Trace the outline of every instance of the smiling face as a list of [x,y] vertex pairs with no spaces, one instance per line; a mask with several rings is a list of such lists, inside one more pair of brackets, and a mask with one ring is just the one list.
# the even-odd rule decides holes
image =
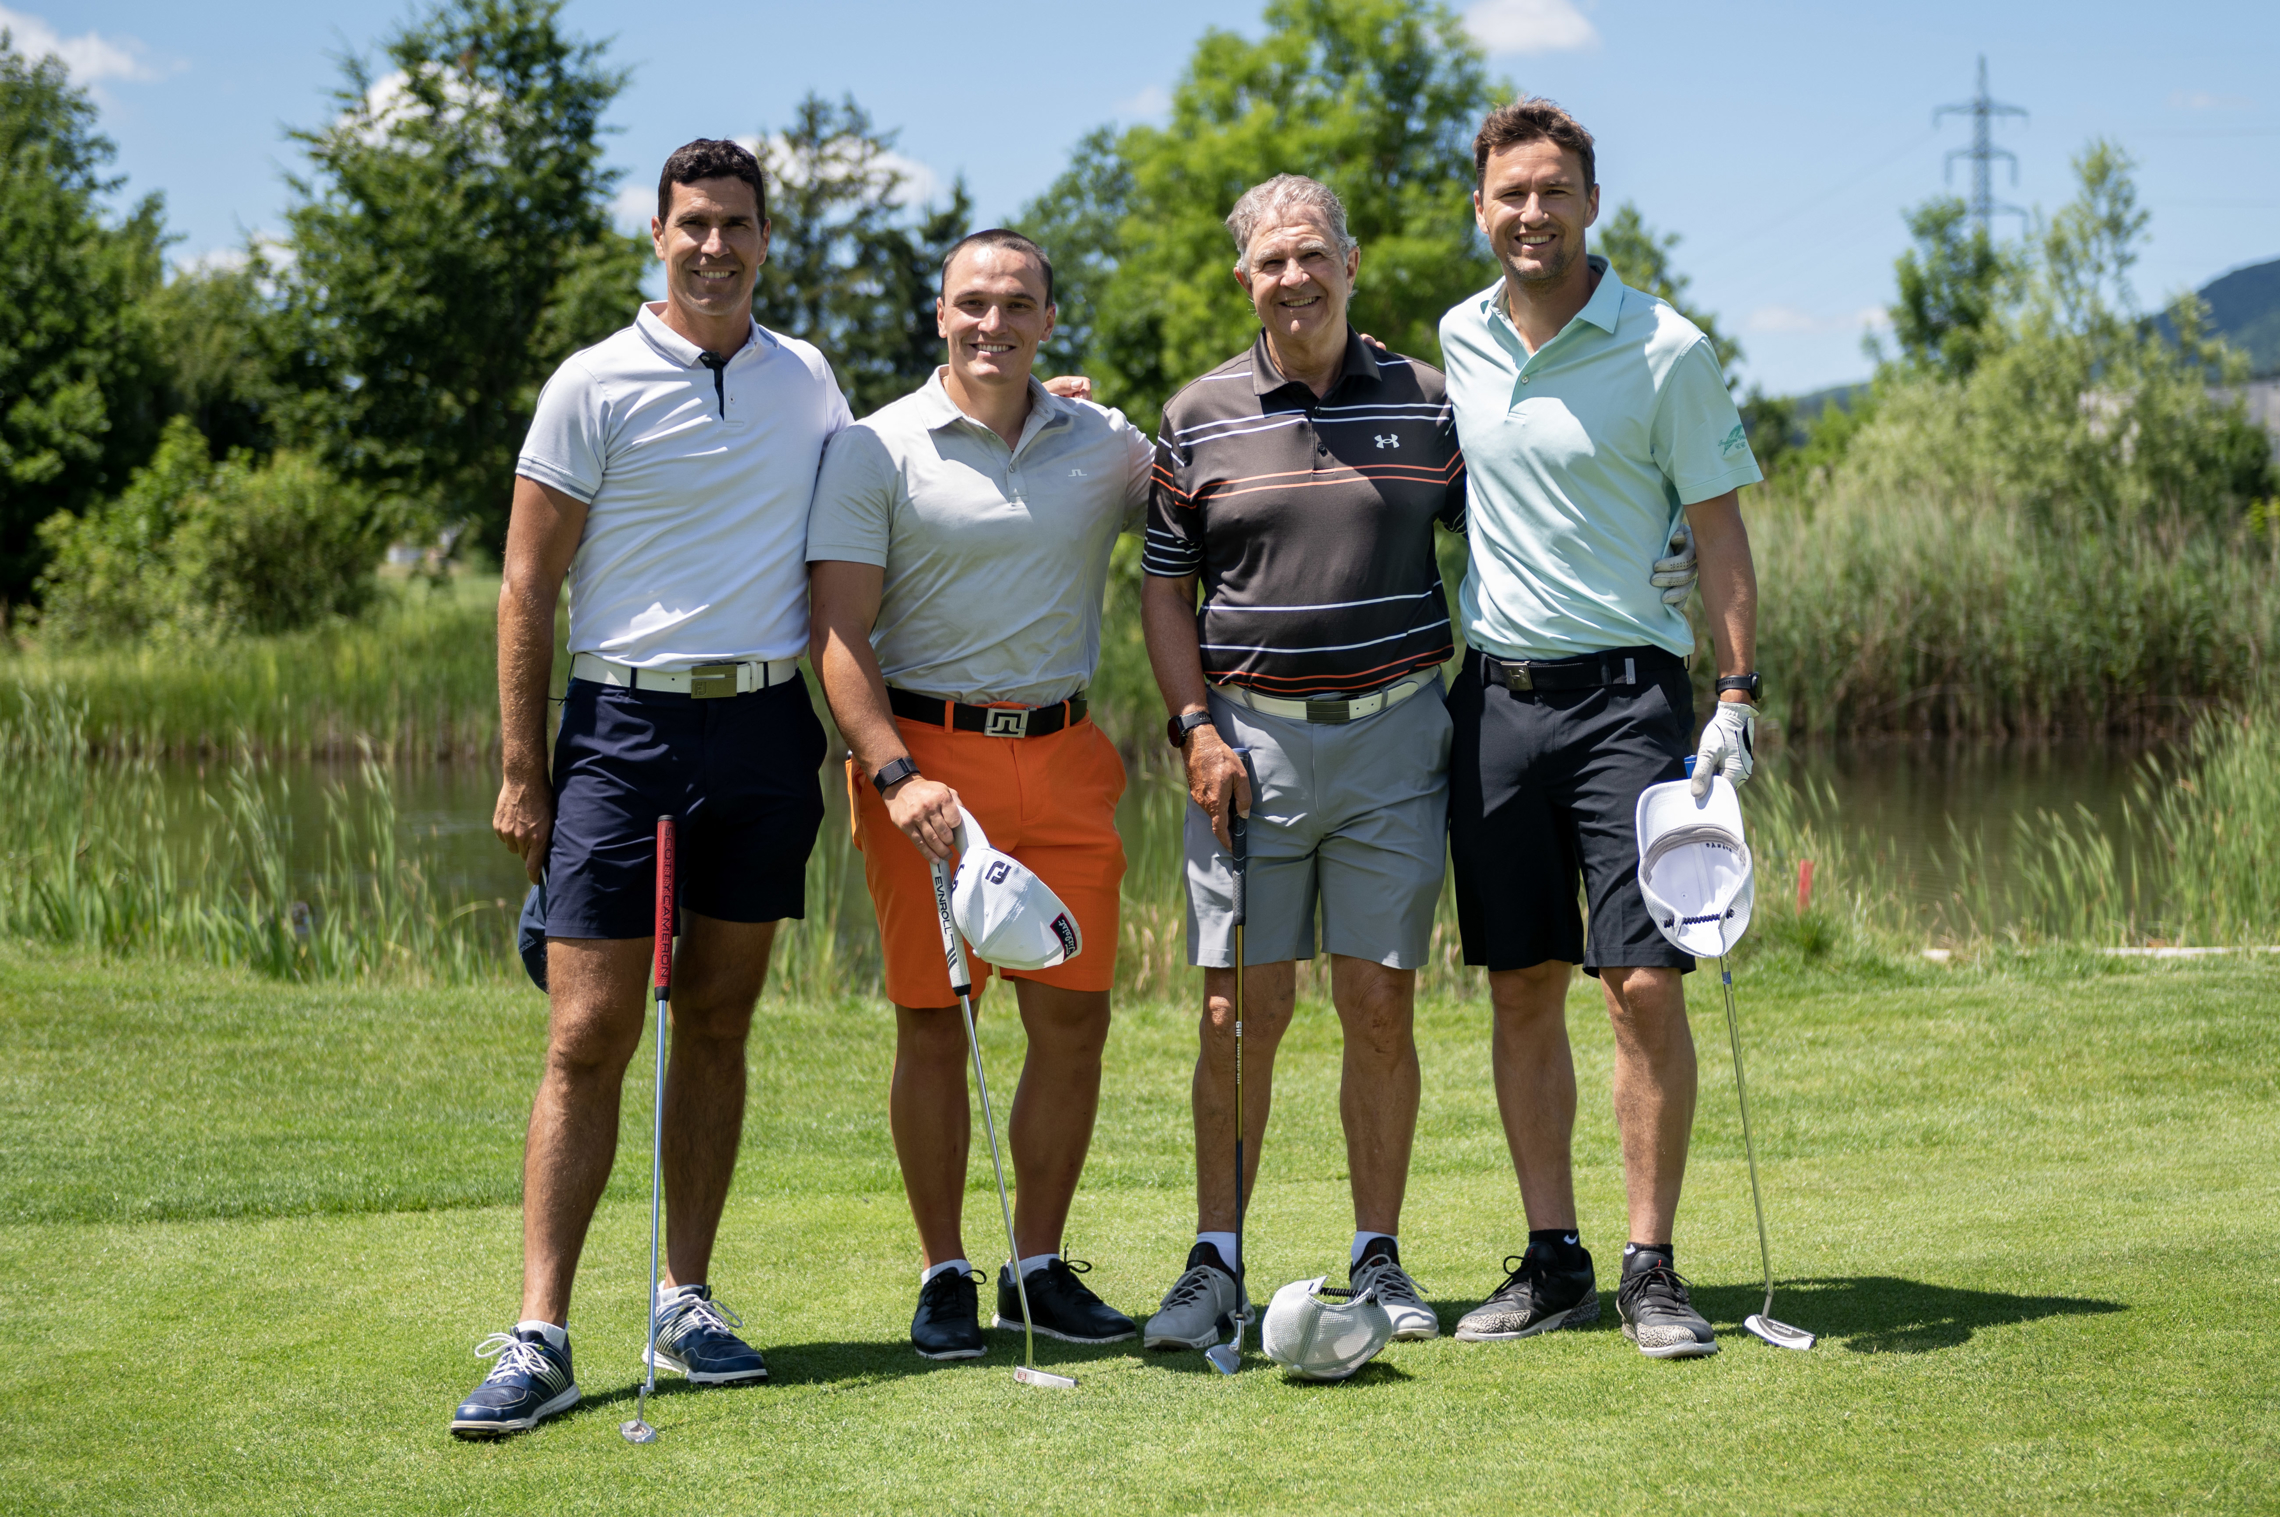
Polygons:
[[1585,185],[1580,155],[1540,138],[1516,143],[1491,153],[1474,200],[1476,220],[1509,279],[1521,285],[1557,285],[1578,269],[1586,251],[1586,229],[1597,219],[1598,188]]
[[1334,340],[1343,344],[1347,309],[1359,263],[1359,248],[1340,252],[1338,242],[1324,221],[1307,209],[1292,208],[1275,221],[1262,224],[1253,235],[1246,257],[1247,271],[1240,264],[1234,275],[1249,297],[1263,327],[1274,339],[1303,349]]
[[1053,332],[1055,307],[1047,302],[1045,274],[1036,259],[1021,249],[980,243],[961,250],[946,270],[937,308],[938,333],[947,340],[950,368],[962,384],[981,387],[1026,386],[1038,348]]
[[750,185],[740,179],[723,177],[673,185],[669,216],[652,222],[653,245],[665,265],[669,301],[691,314],[712,322],[748,319],[757,274],[768,252],[768,224],[759,217],[756,197]]

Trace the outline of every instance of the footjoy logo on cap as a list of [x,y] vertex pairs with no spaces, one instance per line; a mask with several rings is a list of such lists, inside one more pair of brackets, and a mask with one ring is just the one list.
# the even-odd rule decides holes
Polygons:
[[1056,916],[1049,925],[1061,944],[1064,955],[1072,957],[1077,954],[1079,940],[1074,926],[1067,914],[1063,913]]
[[1002,859],[992,863],[985,875],[986,881],[991,884],[1002,884],[1008,877],[1011,871],[1009,863]]

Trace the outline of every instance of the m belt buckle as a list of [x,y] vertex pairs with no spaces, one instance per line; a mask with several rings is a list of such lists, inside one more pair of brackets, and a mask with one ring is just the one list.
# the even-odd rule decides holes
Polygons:
[[693,699],[712,699],[737,696],[739,664],[724,663],[692,667],[690,671],[689,695]]
[[1503,665],[1505,676],[1505,683],[1509,691],[1516,693],[1530,691],[1535,688],[1532,675],[1525,661],[1505,661]]
[[1023,738],[1027,736],[1031,710],[1019,708],[990,708],[985,719],[984,735],[1009,738]]

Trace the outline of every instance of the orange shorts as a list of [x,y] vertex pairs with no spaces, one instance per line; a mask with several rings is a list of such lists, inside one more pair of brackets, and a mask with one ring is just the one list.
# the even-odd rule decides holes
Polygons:
[[[1075,914],[1084,943],[1081,953],[1061,965],[1034,971],[1005,970],[1006,976],[1079,991],[1106,991],[1113,983],[1119,940],[1120,886],[1127,864],[1114,816],[1127,779],[1115,747],[1089,719],[1044,737],[1003,738],[930,726],[897,717],[897,729],[924,777],[949,785],[987,833],[992,846],[1015,857],[1044,881]],[[876,789],[850,758],[847,767],[853,827],[881,932],[886,996],[896,1004],[917,1009],[954,1005],[927,855],[894,826]],[[994,967],[968,953],[976,994]]]

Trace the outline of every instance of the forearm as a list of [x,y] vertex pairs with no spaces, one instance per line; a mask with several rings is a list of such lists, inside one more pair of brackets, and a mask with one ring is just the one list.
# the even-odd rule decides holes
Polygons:
[[544,589],[529,576],[509,573],[503,579],[498,608],[498,669],[503,773],[508,779],[528,783],[544,781],[547,771],[547,706],[554,648],[554,619],[558,588]]
[[1150,576],[1143,581],[1141,606],[1144,636],[1152,669],[1170,714],[1175,716],[1206,709],[1206,684],[1201,661],[1195,609],[1196,580],[1193,576],[1176,579]]
[[1688,520],[1694,531],[1700,567],[1700,588],[1720,676],[1740,676],[1756,668],[1755,641],[1758,591],[1748,533],[1733,492],[1687,507]]

